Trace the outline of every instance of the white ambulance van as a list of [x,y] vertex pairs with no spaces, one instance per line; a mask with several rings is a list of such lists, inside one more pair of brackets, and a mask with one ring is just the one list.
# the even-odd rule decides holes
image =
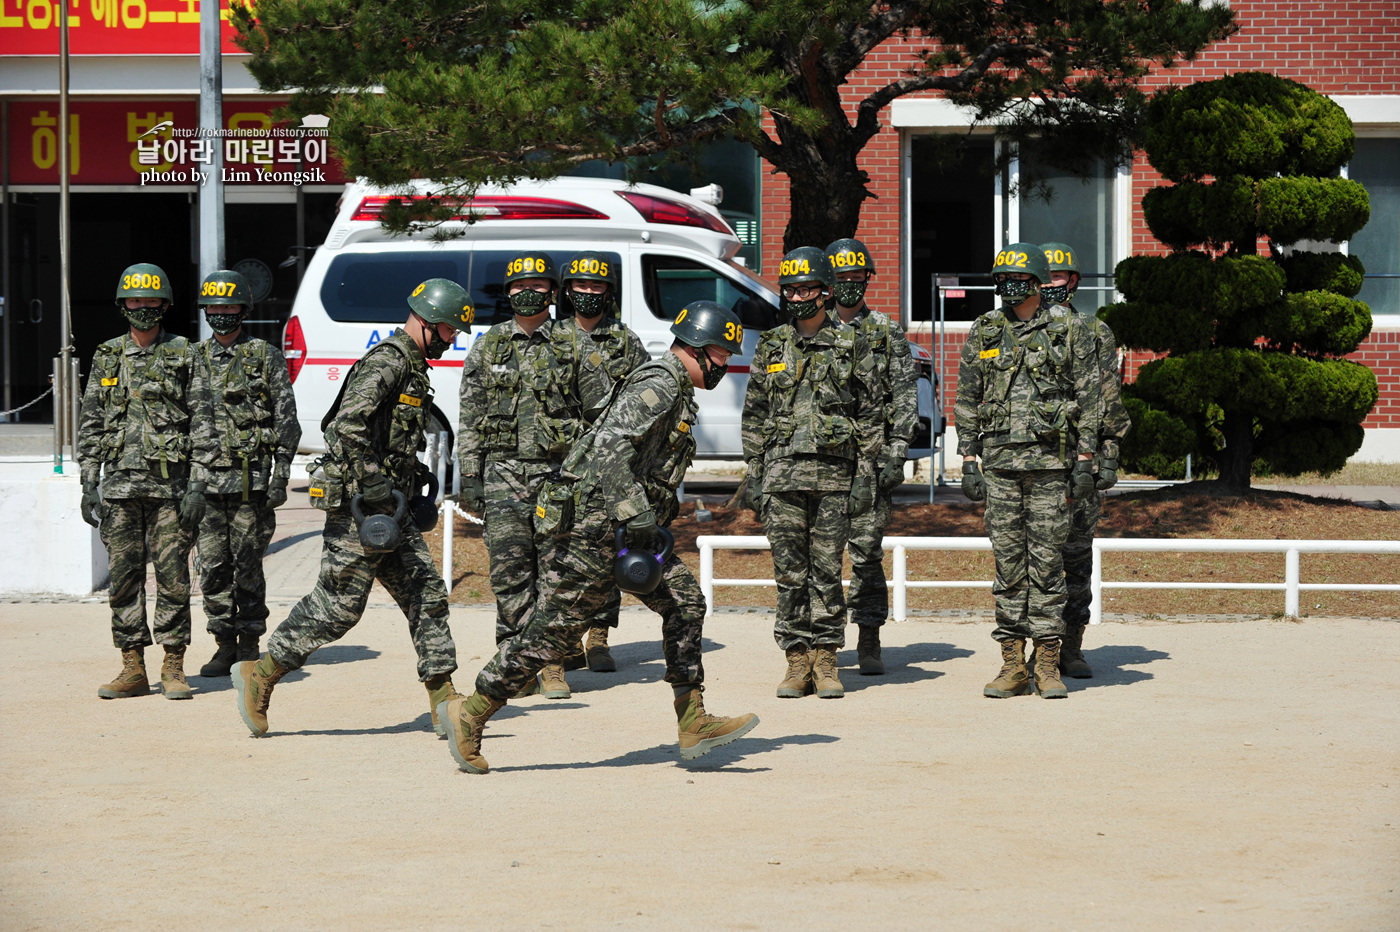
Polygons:
[[[463,333],[440,360],[430,362],[434,401],[430,430],[457,433],[460,378],[470,342],[512,315],[502,284],[506,263],[520,253],[547,251],[561,270],[572,255],[585,249],[608,253],[621,271],[620,318],[638,335],[654,358],[671,346],[670,323],[685,304],[704,298],[735,309],[745,325],[745,354],[732,360],[728,375],[714,391],[700,393],[697,458],[741,459],[740,421],[751,356],[759,333],[779,320],[777,287],[733,260],[742,244],[715,208],[685,194],[656,186],[604,179],[568,178],[481,189],[468,208],[475,222],[449,221],[442,229],[460,235],[437,242],[430,231],[388,236],[378,222],[385,203],[403,195],[358,183],[347,185],[335,224],[310,261],[284,330],[283,349],[288,361],[302,427],[301,452],[318,453],[325,449],[320,423],[350,368],[368,349],[391,334],[407,316],[407,294],[423,280],[439,276],[461,283],[471,295],[477,313],[470,335]],[[911,456],[926,456],[942,421],[931,382],[931,355],[917,344],[913,348],[919,368],[920,431]],[[425,183],[414,185],[419,197],[431,190]]]

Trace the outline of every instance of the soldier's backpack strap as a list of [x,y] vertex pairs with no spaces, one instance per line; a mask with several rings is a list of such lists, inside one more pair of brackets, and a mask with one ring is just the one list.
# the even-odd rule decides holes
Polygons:
[[383,340],[370,349],[364,356],[353,364],[343,380],[335,400],[324,416],[321,422],[321,429],[324,434],[340,409],[347,388],[351,381],[355,371],[365,359],[369,358],[371,354],[385,346],[392,346],[400,352],[411,365],[412,359],[407,350],[391,340]]

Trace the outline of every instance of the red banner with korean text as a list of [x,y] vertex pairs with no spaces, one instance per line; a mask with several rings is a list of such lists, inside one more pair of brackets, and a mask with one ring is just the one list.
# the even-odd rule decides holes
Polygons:
[[[281,101],[224,101],[224,125],[218,136],[200,135],[196,101],[188,99],[165,101],[72,100],[69,105],[70,185],[114,184],[152,186],[202,184],[209,177],[215,146],[223,153],[225,184],[335,184],[347,181],[341,163],[329,153],[325,127],[303,127],[274,122],[271,114]],[[58,184],[58,101],[12,100],[9,107],[10,181],[13,185]]]
[[[67,0],[70,55],[109,55],[198,54],[200,50],[199,20],[205,0]],[[58,55],[60,51],[60,14],[65,0],[0,0],[0,56],[29,56]],[[230,54],[245,54],[233,41],[234,31],[229,21],[228,0],[222,0],[220,4],[222,52]]]

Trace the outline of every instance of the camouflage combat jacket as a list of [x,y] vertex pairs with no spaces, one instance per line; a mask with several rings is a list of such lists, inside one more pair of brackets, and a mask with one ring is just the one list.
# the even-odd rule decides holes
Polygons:
[[338,404],[323,422],[327,469],[344,479],[345,503],[360,491],[359,482],[373,472],[383,472],[393,487],[411,496],[418,465],[417,454],[426,448],[426,431],[433,401],[428,365],[420,348],[401,327],[388,338],[375,345],[349,369]]
[[978,317],[961,352],[955,412],[959,455],[981,455],[985,468],[1012,470],[1041,470],[1067,468],[1078,453],[1095,453],[1100,420],[1100,381],[1094,336],[1084,317],[1061,305],[1039,308],[1028,321],[1019,321],[1010,309],[998,309]]
[[265,341],[242,333],[227,347],[213,337],[194,346],[195,362],[202,382],[209,386],[213,418],[194,425],[196,434],[208,432],[204,441],[213,451],[207,491],[220,494],[241,494],[246,501],[250,491],[266,490],[273,475],[286,479],[301,436],[292,386],[283,354]]
[[1100,416],[1099,441],[1096,452],[1103,457],[1116,460],[1119,456],[1119,445],[1131,428],[1131,420],[1121,397],[1122,378],[1119,366],[1116,339],[1109,325],[1095,315],[1081,312],[1070,303],[1071,309],[1081,315],[1093,331],[1101,380],[1100,385]]
[[460,414],[458,440],[459,461],[463,476],[483,476],[487,462],[511,462],[557,466],[573,446],[587,422],[596,417],[606,403],[607,392],[596,371],[584,372],[581,359],[594,348],[577,328],[548,319],[532,334],[527,334],[513,319],[495,325],[474,343],[466,359],[460,391]]
[[917,374],[908,341],[902,328],[885,314],[864,307],[849,323],[866,337],[874,362],[874,382],[881,392],[880,405],[883,415],[884,426],[882,459],[907,459],[909,447],[918,425],[918,401]]
[[101,478],[104,498],[180,498],[189,479],[205,481],[212,452],[205,439],[190,436],[192,424],[205,423],[210,416],[207,384],[198,378],[189,341],[162,330],[149,347],[141,348],[128,333],[100,345],[95,354],[81,405],[77,456],[84,484],[97,484]]
[[763,491],[837,491],[850,489],[853,477],[872,475],[885,441],[884,391],[876,382],[875,362],[863,333],[826,315],[818,332],[804,338],[791,323],[764,332],[754,353],[742,416],[743,453],[750,475],[761,477]]
[[[574,329],[592,343],[592,350],[584,353],[582,363],[583,368],[607,393],[637,367],[650,360],[650,356],[640,338],[623,323],[613,318],[604,319],[591,331],[586,331],[577,325],[577,317],[558,323],[559,328]],[[594,416],[602,412],[594,411]]]
[[633,370],[615,390],[615,398],[566,459],[560,473],[567,480],[574,480],[574,499],[580,503],[595,495],[614,523],[623,523],[649,508],[663,527],[675,518],[679,505],[675,494],[697,449],[693,431],[698,411],[693,382],[682,361],[669,352],[656,361],[647,362]]

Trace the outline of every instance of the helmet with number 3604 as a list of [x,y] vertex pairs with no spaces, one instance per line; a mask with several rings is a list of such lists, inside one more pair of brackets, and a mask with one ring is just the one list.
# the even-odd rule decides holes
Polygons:
[[[995,293],[1001,297],[1021,301],[1038,293],[1041,286],[1050,283],[1050,274],[1043,250],[1036,244],[1018,242],[1010,244],[998,253],[990,273],[995,286]],[[1010,274],[1025,274],[1031,276],[1031,280],[1011,278]]]

